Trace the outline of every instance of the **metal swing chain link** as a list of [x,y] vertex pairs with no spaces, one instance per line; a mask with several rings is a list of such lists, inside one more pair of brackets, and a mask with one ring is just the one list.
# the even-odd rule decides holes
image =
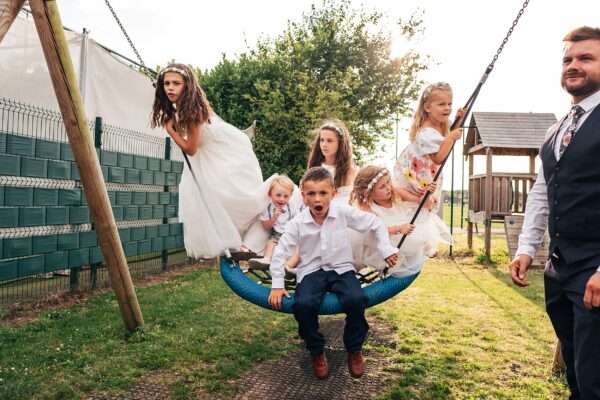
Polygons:
[[512,24],[503,40],[487,69],[488,73],[494,67],[495,63],[499,57],[504,47],[508,41],[526,8],[529,4],[530,0],[525,0],[522,6],[517,15],[513,21]]
[[107,6],[115,19],[121,30],[135,54],[141,65],[144,73],[153,79],[154,79],[154,75],[152,71],[146,66],[143,60],[131,39],[125,29],[115,11],[108,0],[104,0]]

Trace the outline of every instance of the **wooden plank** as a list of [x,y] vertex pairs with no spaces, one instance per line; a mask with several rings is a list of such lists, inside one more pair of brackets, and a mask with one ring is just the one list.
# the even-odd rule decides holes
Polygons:
[[[510,257],[512,260],[514,257],[518,247],[518,237],[521,232],[524,216],[522,215],[505,216],[505,232],[507,240],[507,244]],[[544,266],[548,257],[548,249],[549,239],[546,232],[543,243],[535,257],[534,257],[532,265],[537,266]]]
[[135,292],[122,246],[120,242],[106,187],[88,124],[82,98],[59,13],[56,1],[30,0],[29,3],[63,119],[72,151],[79,168],[86,197],[91,210],[100,245],[109,270],[112,287],[116,295],[123,319],[128,330],[133,331],[144,325],[143,318]]
[[0,42],[1,42],[11,26],[19,12],[23,6],[25,0],[0,0]]

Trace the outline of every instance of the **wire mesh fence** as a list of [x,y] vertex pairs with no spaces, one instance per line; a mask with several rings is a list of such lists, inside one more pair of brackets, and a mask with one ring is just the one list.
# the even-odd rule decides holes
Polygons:
[[[101,264],[96,264],[52,272],[0,283],[0,304],[4,305],[16,302],[35,300],[40,298],[76,290],[86,290],[110,286],[107,267]],[[36,144],[45,141],[49,143],[59,142],[63,146],[68,147],[68,136],[60,112],[43,108],[6,98],[0,97],[0,146],[6,146],[6,136],[26,137],[34,139]],[[170,159],[171,153],[170,145],[164,137],[152,136],[141,132],[112,125],[97,117],[87,122],[94,139],[95,146],[99,150],[149,158]],[[172,266],[186,261],[185,253],[180,249],[176,251],[148,253],[138,256],[128,258],[130,273],[134,279],[161,272]],[[92,221],[85,223],[69,224],[40,225],[23,227],[0,223],[0,239],[59,234],[89,231],[93,229]],[[0,195],[4,195],[4,188],[56,189],[60,190],[83,189],[79,179],[52,179],[33,177],[4,175],[0,173]],[[118,192],[177,192],[177,184],[153,184],[148,185],[107,182],[107,190]],[[169,217],[133,221],[129,220],[117,221],[117,228],[156,225],[177,222],[177,218]],[[174,151],[174,160],[181,160],[182,156]],[[0,259],[4,256],[0,248]],[[32,156],[37,156],[37,149]]]

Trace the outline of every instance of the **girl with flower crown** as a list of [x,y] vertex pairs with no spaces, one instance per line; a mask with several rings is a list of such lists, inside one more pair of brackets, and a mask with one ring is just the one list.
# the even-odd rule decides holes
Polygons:
[[[461,138],[462,129],[449,130],[449,118],[452,106],[452,91],[449,83],[439,82],[427,86],[421,95],[409,134],[410,143],[401,153],[394,167],[394,182],[404,199],[418,204],[427,187],[431,184],[441,164],[450,152],[455,142]],[[442,184],[440,179],[437,183],[438,190],[429,197],[428,208],[433,211],[438,210]],[[460,109],[457,114],[462,117],[464,111]]]
[[[192,171],[185,162],[179,189],[179,214],[184,227],[184,240],[187,253],[192,257],[213,257],[242,249],[242,236],[269,202],[267,195],[270,179],[263,183],[261,170],[250,141],[245,133],[224,121],[213,111],[192,70],[184,64],[170,64],[159,72],[151,121],[152,127],[164,127],[169,135],[188,157]],[[264,246],[267,236],[254,240]]]
[[[390,174],[387,169],[375,166],[367,166],[360,169],[355,179],[352,193],[350,198],[351,204],[365,211],[372,212],[381,218],[387,227],[391,243],[397,245],[403,235],[408,235],[403,245],[400,249],[400,256],[398,264],[389,271],[396,276],[405,276],[419,272],[426,256],[431,254],[431,249],[435,249],[440,241],[444,241],[439,232],[439,227],[425,214],[419,215],[414,225],[409,223],[414,211],[402,198],[392,185]],[[361,241],[353,241],[355,258],[358,265],[368,265],[379,269],[386,267],[385,263],[377,254],[372,238],[368,236]],[[426,189],[430,191],[435,191],[436,185],[429,185]]]
[[315,130],[315,137],[310,150],[307,168],[320,166],[325,168],[333,175],[336,192],[335,201],[343,202],[347,204],[352,188],[352,183],[356,174],[356,168],[352,160],[352,146],[348,129],[342,121],[335,119],[326,119],[319,124]]

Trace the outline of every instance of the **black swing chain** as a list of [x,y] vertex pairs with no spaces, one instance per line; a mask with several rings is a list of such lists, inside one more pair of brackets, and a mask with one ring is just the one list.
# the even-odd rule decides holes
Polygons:
[[[452,125],[451,129],[457,128],[459,124],[463,126],[467,116],[470,112],[481,89],[487,78],[492,70],[504,47],[508,41],[514,30],[530,1],[531,0],[525,0],[517,15],[513,21],[508,31],[503,40],[485,71],[477,86],[467,101],[464,108],[465,112],[462,118],[456,118]],[[410,222],[412,224],[414,224],[416,220],[431,192],[426,191],[419,204]],[[439,178],[446,162],[452,153],[452,150],[442,162],[433,180],[433,181],[437,181]],[[401,248],[407,236],[403,234],[396,248]],[[389,268],[387,266],[384,270],[384,275],[386,275]]]
[[126,31],[115,11],[108,0],[104,0],[106,4],[113,16],[129,44],[136,56],[141,66],[142,72],[148,76],[153,80],[155,79],[155,72],[151,70],[147,67],[130,37]]

